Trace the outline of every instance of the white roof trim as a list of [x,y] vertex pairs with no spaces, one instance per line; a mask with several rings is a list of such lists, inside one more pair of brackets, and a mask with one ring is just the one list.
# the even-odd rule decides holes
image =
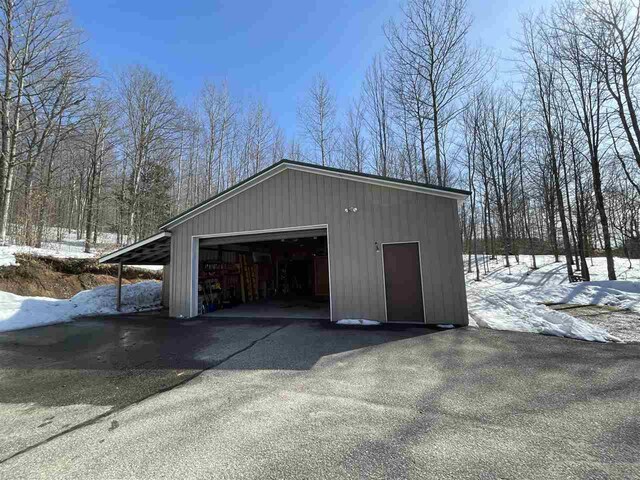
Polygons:
[[296,170],[308,173],[361,182],[384,187],[398,189],[417,193],[434,195],[457,200],[458,204],[462,202],[467,198],[467,194],[442,190],[424,186],[408,184],[386,179],[366,177],[360,175],[326,170],[310,166],[293,163],[282,162],[281,164],[258,175],[252,180],[224,194],[217,197],[195,209],[187,212],[171,221],[161,225],[160,229],[170,229],[175,227],[195,216],[214,207],[272,177],[287,169]]
[[109,260],[111,260],[129,252],[135,249],[156,241],[162,238],[171,236],[171,232],[164,231],[159,233],[140,241],[123,248],[99,258],[98,262],[103,263]]

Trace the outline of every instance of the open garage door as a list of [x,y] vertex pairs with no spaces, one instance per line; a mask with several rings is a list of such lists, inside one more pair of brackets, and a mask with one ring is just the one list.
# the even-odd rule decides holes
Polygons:
[[199,237],[196,258],[193,265],[197,267],[197,295],[192,296],[197,314],[220,318],[283,318],[330,319],[330,286],[327,228],[315,228],[295,230],[248,232]]

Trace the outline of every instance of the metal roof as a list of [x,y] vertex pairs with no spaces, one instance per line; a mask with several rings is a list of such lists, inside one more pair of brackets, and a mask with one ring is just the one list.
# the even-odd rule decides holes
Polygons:
[[130,245],[103,256],[99,259],[99,263],[106,263],[115,264],[119,263],[133,265],[161,265],[168,264],[170,260],[170,241],[171,233],[163,231]]

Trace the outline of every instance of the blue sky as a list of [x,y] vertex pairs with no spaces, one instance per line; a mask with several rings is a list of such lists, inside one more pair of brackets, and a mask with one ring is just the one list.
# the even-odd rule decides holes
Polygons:
[[[296,103],[308,87],[314,74],[321,73],[326,75],[341,107],[358,93],[366,69],[375,54],[384,48],[385,40],[382,28],[387,20],[398,13],[400,2],[396,0],[283,0],[274,2],[235,0],[184,0],[180,1],[148,0],[68,0],[71,13],[88,37],[88,48],[104,73],[113,73],[130,64],[139,63],[165,75],[172,81],[178,98],[187,103],[194,102],[204,79],[219,81],[226,79],[233,94],[239,97],[258,96],[266,101],[279,125],[291,136],[296,132]],[[533,9],[549,4],[550,0],[532,0],[523,6],[520,2],[505,0],[486,1],[470,0],[469,9],[475,20],[473,32],[474,40],[501,51],[504,56],[509,55],[510,37],[518,32],[518,12],[524,8]]]

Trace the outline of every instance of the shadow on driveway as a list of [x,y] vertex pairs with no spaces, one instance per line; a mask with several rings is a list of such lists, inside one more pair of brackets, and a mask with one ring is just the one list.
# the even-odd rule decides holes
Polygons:
[[369,347],[406,338],[430,334],[439,331],[422,327],[385,326],[370,328],[354,328],[333,326],[321,320],[225,319],[200,318],[184,320],[170,319],[165,312],[148,312],[134,314],[85,318],[74,322],[12,332],[0,333],[0,403],[37,403],[41,405],[61,405],[82,404],[122,406],[181,383],[204,370],[218,365],[276,332],[293,324],[301,327],[278,348],[284,354],[271,357],[258,356],[248,369],[306,370],[312,367],[320,358],[337,353]]
[[[197,472],[200,478],[637,478],[640,474],[639,345],[598,344],[531,334],[472,329],[447,330],[434,334],[427,328],[340,329],[308,321],[170,320],[162,317],[137,315],[83,321],[48,336],[16,331],[12,348],[2,336],[2,374],[14,379],[8,392],[0,392],[0,470],[15,478],[151,478],[162,472],[166,478],[186,478]],[[71,423],[68,409],[86,401],[111,406],[97,412],[86,410],[83,419]],[[33,410],[10,407],[12,402],[30,401],[52,406]],[[207,366],[215,366],[181,388],[171,389]],[[24,362],[32,355],[40,355],[41,367],[27,367]],[[61,346],[74,347],[71,355]],[[105,356],[105,363],[90,357]]]

